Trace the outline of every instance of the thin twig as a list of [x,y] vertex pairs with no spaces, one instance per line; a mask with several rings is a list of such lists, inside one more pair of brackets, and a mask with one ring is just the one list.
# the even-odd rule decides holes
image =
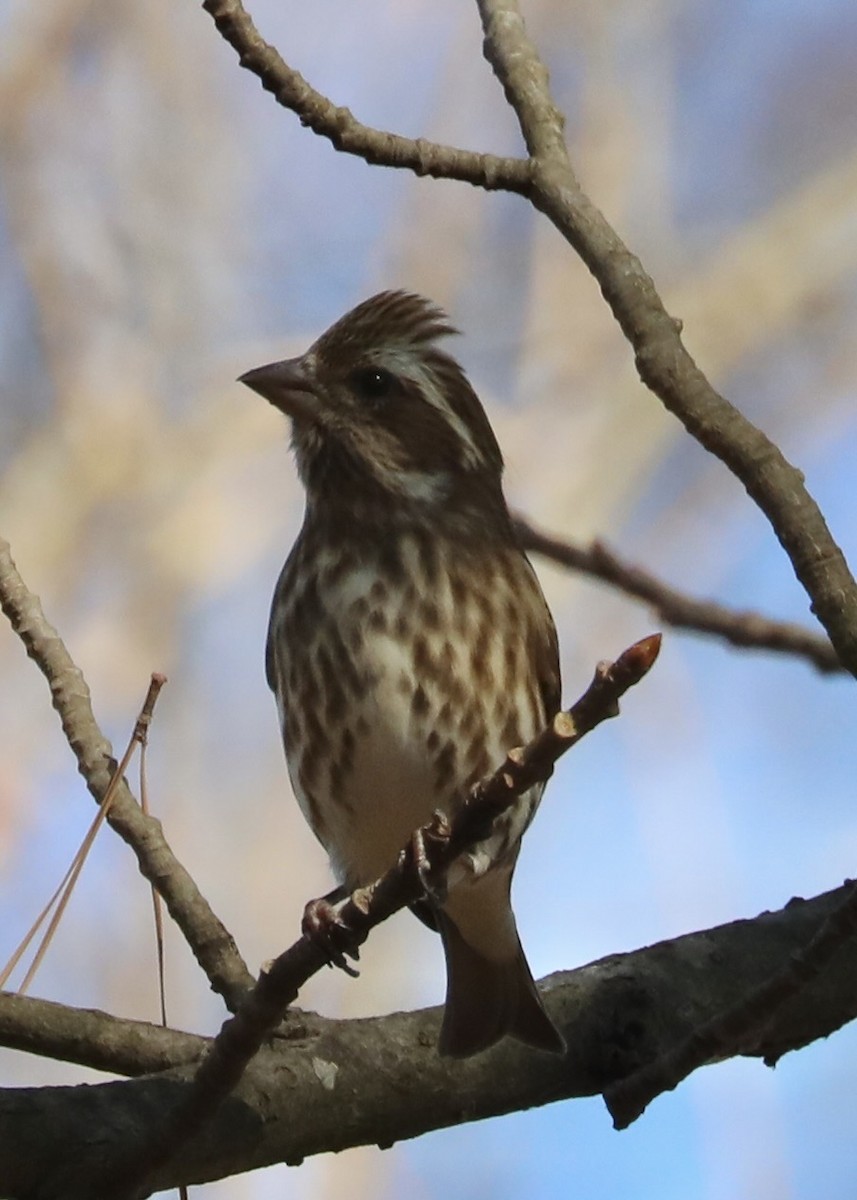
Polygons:
[[587,546],[554,537],[537,529],[524,517],[516,516],[515,525],[523,549],[544,556],[554,562],[616,586],[620,590],[649,604],[659,621],[672,627],[714,635],[738,647],[772,651],[804,658],[822,673],[842,672],[844,669],[828,639],[799,624],[775,620],[751,610],[734,610],[715,602],[696,599],[671,587],[643,568],[624,561],[602,541],[596,539]]
[[[206,1122],[240,1081],[245,1069],[307,980],[326,965],[328,958],[319,945],[304,936],[270,964],[236,1014],[225,1023],[199,1068],[192,1084],[179,1108],[165,1115],[165,1123],[124,1166],[120,1174],[104,1181],[106,1192],[116,1200],[146,1195],[145,1182]],[[530,786],[549,777],[558,758],[604,720],[617,715],[620,697],[645,676],[658,656],[661,639],[657,633],[634,644],[613,663],[599,663],[590,687],[569,710],[558,713],[549,726],[526,746],[511,751],[500,768],[473,789],[465,806],[449,820],[439,815],[420,832],[432,877],[440,875],[463,853],[486,835],[486,829]],[[393,867],[373,885],[355,890],[339,910],[344,929],[342,949],[353,952],[364,942],[373,927],[424,895],[424,876],[417,867],[410,843]]]
[[[165,943],[162,899],[155,887],[150,884],[155,934],[157,965],[158,991],[161,1023],[164,1028],[168,1026],[165,987]],[[139,784],[140,802],[142,810],[146,816],[150,816],[150,807],[148,801],[148,786],[146,768],[146,753],[148,745],[148,733],[151,720],[152,710],[144,705],[135,730],[140,747]],[[167,678],[162,675],[152,675],[152,686],[162,687]]]
[[[168,1029],[165,982],[165,950],[162,900],[154,886],[151,887],[156,942],[158,989],[161,1025],[164,1030]],[[149,815],[148,792],[146,769],[146,752],[148,744],[148,732],[151,721],[152,708],[145,705],[135,729],[135,734],[140,744],[140,768],[139,781],[141,806],[144,814]],[[166,681],[166,677],[161,675],[152,675],[152,687],[160,688]],[[188,1190],[184,1184],[180,1184],[178,1188],[180,1200],[187,1200]]]
[[[133,850],[141,873],[158,890],[214,990],[221,994],[230,1009],[234,1009],[254,982],[232,938],[199,891],[191,876],[176,858],[165,839],[159,821],[144,815],[124,779],[120,780],[107,822]],[[64,733],[92,796],[100,806],[110,785],[116,765],[111,748],[94,719],[87,683],[55,630],[46,619],[38,598],[28,590],[13,562],[8,544],[0,537],[0,607],[50,685],[53,706],[60,717]]]
[[118,787],[130,762],[136,746],[144,744],[145,730],[149,724],[157,697],[166,679],[164,675],[153,675],[142,707],[120,763],[116,767],[97,813],[61,882],[0,975],[0,988],[4,987],[11,973],[55,903],[56,908],[25,977],[17,990],[22,995],[26,994],[53,939],[98,832],[108,815]]

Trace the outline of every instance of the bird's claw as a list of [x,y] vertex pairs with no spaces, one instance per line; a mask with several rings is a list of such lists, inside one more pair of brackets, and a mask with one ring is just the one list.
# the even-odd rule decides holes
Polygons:
[[332,902],[330,896],[309,901],[304,910],[301,926],[303,936],[321,950],[327,960],[329,966],[335,966],[354,978],[359,977],[359,972],[348,963],[348,958],[359,962],[359,951],[357,947],[349,944],[353,931],[342,918],[340,909]]
[[437,846],[445,844],[449,838],[449,824],[445,814],[436,810],[430,823],[424,827],[418,828],[412,836],[410,844],[410,858],[426,897],[435,905],[441,906],[446,898],[446,883],[444,875],[437,876],[431,853]]

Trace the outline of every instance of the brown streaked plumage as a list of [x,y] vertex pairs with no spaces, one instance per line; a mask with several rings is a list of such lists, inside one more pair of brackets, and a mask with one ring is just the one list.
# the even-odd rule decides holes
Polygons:
[[[329,854],[338,880],[350,888],[370,882],[390,867],[413,831],[438,809],[453,812],[472,783],[501,762],[508,749],[531,738],[559,708],[560,684],[555,629],[533,570],[517,544],[501,488],[502,456],[483,409],[459,364],[436,344],[454,331],[442,311],[425,299],[405,292],[384,292],[342,317],[300,358],[251,370],[241,380],[292,418],[292,445],[307,496],[304,524],[274,591],[267,647],[267,678],[278,702],[290,777],[304,815]],[[540,785],[519,799],[488,839],[451,867],[445,900],[422,902],[417,913],[441,932],[447,961],[447,998],[439,1049],[463,1057],[486,1048],[506,1034],[543,1049],[562,1050],[563,1041],[544,1010],[520,945],[509,896],[521,838],[542,795]]]

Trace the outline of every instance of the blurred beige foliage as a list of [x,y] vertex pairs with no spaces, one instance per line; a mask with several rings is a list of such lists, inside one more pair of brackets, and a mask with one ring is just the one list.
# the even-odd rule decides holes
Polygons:
[[[279,418],[232,382],[242,369],[301,350],[329,320],[378,287],[404,284],[447,305],[466,334],[458,348],[487,404],[509,463],[509,496],[541,525],[578,536],[612,535],[680,437],[681,430],[639,386],[630,355],[584,268],[546,223],[526,213],[520,201],[387,173],[380,183],[356,163],[340,185],[336,155],[316,143],[242,72],[197,4],[20,0],[4,6],[0,102],[2,373],[0,515],[19,567],[89,678],[97,713],[115,744],[124,743],[152,669],[170,676],[152,732],[153,799],[169,836],[254,966],[293,938],[303,900],[327,888],[326,867],[292,805],[260,664],[267,605],[276,571],[299,521],[302,501]],[[763,210],[706,238],[674,216],[677,97],[671,55],[683,0],[535,0],[525,6],[534,37],[555,56],[566,46],[579,69],[553,72],[584,185],[651,269],[701,365],[717,384],[810,320],[817,351],[857,265],[854,146],[805,171]],[[514,125],[480,56],[476,16],[469,6],[386,0],[357,17],[336,7],[257,4],[260,27],[305,74],[366,120],[395,125],[394,85],[427,42],[437,61],[414,134],[502,151],[515,151]],[[9,946],[51,888],[91,814],[38,678],[12,635],[0,633],[0,812]],[[156,1012],[147,894],[123,850],[103,845],[36,991],[153,1020]],[[403,918],[373,939],[359,986],[329,972],[308,990],[306,1004],[353,1014],[440,1000],[439,949]],[[553,570],[544,570],[571,673],[583,680],[596,659],[648,631],[642,614]],[[837,428],[835,398],[857,366],[853,341],[783,402],[775,432],[797,447],[808,414]],[[170,993],[175,1022],[210,1030],[219,1013],[194,969],[171,938]],[[258,289],[261,261],[300,293],[322,294],[311,317]],[[353,1196],[381,1186],[386,1161],[367,1151],[347,1155]],[[6,1055],[8,1080],[79,1079],[83,1073]],[[336,1165],[317,1162],[302,1173],[289,1194],[335,1192]],[[326,171],[333,190],[324,206],[301,205],[289,181]],[[307,241],[318,245],[319,277],[293,279],[294,264]],[[695,499],[715,505],[729,487],[715,471],[697,480]],[[681,519],[681,503],[636,553],[649,553]],[[335,73],[357,35],[366,43],[346,79]],[[488,364],[499,354],[510,371],[502,397]],[[258,1195],[250,1180],[221,1194]],[[371,233],[352,238],[352,215],[358,219]]]

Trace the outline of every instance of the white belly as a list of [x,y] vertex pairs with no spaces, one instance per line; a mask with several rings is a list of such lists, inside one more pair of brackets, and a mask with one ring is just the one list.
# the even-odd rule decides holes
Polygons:
[[[341,804],[332,799],[326,821],[325,843],[336,877],[353,885],[370,883],[391,866],[412,832],[430,818],[438,803],[433,781],[433,766],[423,736],[419,736],[410,718],[410,697],[399,684],[412,670],[409,656],[394,642],[386,637],[373,639],[372,658],[378,681],[362,702],[354,722],[356,735],[352,763],[342,785]],[[301,799],[299,781],[292,780],[300,803]]]

